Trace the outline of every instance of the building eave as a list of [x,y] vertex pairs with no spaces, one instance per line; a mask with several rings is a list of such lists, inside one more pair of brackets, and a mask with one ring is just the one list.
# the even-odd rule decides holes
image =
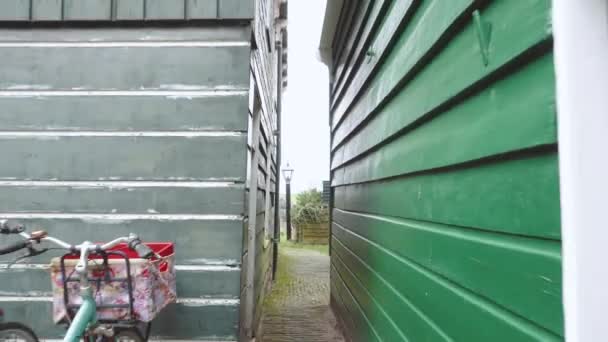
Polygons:
[[331,62],[331,50],[340,14],[344,1],[345,0],[327,0],[323,25],[320,39],[318,59],[328,66]]

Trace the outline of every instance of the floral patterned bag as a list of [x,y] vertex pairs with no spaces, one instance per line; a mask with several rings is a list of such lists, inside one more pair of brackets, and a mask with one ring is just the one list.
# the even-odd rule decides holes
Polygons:
[[[128,320],[132,318],[144,322],[150,322],[166,306],[176,300],[176,286],[173,243],[145,243],[155,251],[159,258],[155,260],[141,259],[124,244],[111,249],[111,251],[119,251],[127,255],[129,259],[133,296],[133,316],[128,315],[130,311],[128,307],[111,308],[102,307],[109,305],[122,305],[129,304],[129,294],[127,281],[119,279],[127,279],[127,269],[125,260],[112,255],[108,259],[107,269],[103,264],[102,258],[97,255],[89,256],[89,277],[95,299],[98,306],[97,315],[98,320]],[[53,258],[50,269],[53,291],[53,316],[55,323],[64,322],[69,319],[64,300],[64,280],[62,275],[60,258]],[[78,305],[82,303],[80,295],[80,286],[74,269],[78,261],[78,255],[70,255],[65,257],[65,272],[67,281],[68,301],[69,305]]]

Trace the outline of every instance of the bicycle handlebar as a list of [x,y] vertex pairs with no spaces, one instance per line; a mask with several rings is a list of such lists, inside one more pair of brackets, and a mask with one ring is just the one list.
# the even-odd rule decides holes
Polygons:
[[[78,250],[82,253],[86,253],[100,251],[104,251],[112,248],[121,243],[126,243],[128,247],[136,252],[140,258],[144,258],[146,259],[152,257],[154,254],[153,250],[143,243],[136,234],[131,234],[127,237],[120,237],[105,244],[101,245],[93,244],[89,242],[85,242],[82,244],[74,246],[57,238],[46,236],[38,240],[51,242],[63,248],[71,251]],[[27,234],[21,233],[29,239],[32,238]]]
[[155,252],[148,246],[143,243],[142,242],[139,238],[130,241],[129,243],[129,247],[135,251],[141,259],[148,259],[154,256]]
[[92,252],[104,251],[112,248],[121,243],[126,243],[130,249],[134,250],[140,258],[148,259],[155,255],[154,251],[142,242],[138,236],[132,233],[125,237],[120,237],[102,245],[94,244],[87,241],[78,245],[73,245],[60,239],[54,237],[48,236],[45,231],[38,231],[30,234],[25,232],[25,226],[18,224],[9,226],[6,221],[0,221],[0,234],[18,234],[25,238],[25,240],[17,242],[4,248],[0,248],[0,255],[8,254],[30,246],[33,241],[38,242],[45,241],[50,242],[64,249],[74,252],[78,251],[85,256]]
[[30,244],[30,242],[26,240],[22,240],[0,249],[0,255],[2,255],[9,254],[28,247]]
[[12,224],[8,222],[10,221],[3,220],[5,221],[0,221],[0,234],[6,234],[4,235],[14,234],[18,234],[22,233],[25,229],[24,225],[20,224]]

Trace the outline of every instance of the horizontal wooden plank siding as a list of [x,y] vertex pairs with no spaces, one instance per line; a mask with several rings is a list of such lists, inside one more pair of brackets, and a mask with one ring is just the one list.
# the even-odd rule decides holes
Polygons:
[[511,233],[558,239],[560,234],[559,225],[559,216],[553,212],[559,211],[559,194],[556,152],[541,152],[524,158],[488,162],[480,165],[475,164],[456,169],[443,170],[381,181],[339,187],[335,188],[335,205],[341,209],[409,218]]
[[344,46],[338,49],[338,55],[334,56],[335,63],[333,64],[334,72],[333,78],[334,79],[332,92],[335,92],[335,88],[339,83],[343,75],[344,69],[350,59],[351,59],[354,52],[354,47],[361,37],[362,32],[361,25],[365,22],[374,1],[372,0],[364,0],[356,2],[358,5],[352,8],[356,11],[348,16],[353,20],[349,23],[345,21],[345,25],[351,24],[349,26],[345,26],[345,32],[350,33],[345,36]]
[[[40,135],[22,136],[0,134],[0,148],[4,153],[4,163],[0,164],[1,178],[7,180],[23,177],[32,180],[191,180],[199,181],[214,180],[225,180],[240,181],[244,180],[245,161],[245,135],[225,137],[161,137],[82,136]],[[89,152],[73,160],[73,156],[84,148]],[[46,167],[56,163],[54,168]]]
[[[45,229],[50,234],[75,244],[85,241],[108,241],[131,232],[138,234],[143,241],[170,241],[175,242],[178,302],[167,309],[154,322],[152,335],[163,340],[238,340],[240,281],[246,187],[250,44],[251,29],[247,26],[216,27],[172,25],[146,28],[136,25],[88,28],[49,25],[26,29],[0,28],[0,50],[5,58],[0,68],[0,149],[4,160],[0,165],[0,218],[8,218],[24,223],[30,230]],[[10,256],[0,258],[0,304],[14,320],[40,323],[33,326],[42,339],[57,338],[64,334],[63,327],[54,327],[51,321],[50,282],[44,264],[62,251],[53,250],[7,271]],[[108,1],[64,1],[65,20],[106,20],[108,14],[102,8],[126,16],[122,1],[113,1],[117,8],[106,8]],[[146,18],[165,19],[182,19],[188,5],[207,6],[217,14],[216,2],[190,1],[182,2],[147,0]],[[207,10],[197,7],[202,16]]]
[[213,215],[229,215],[242,216],[244,207],[243,187],[239,185],[225,184],[165,183],[109,182],[73,182],[61,183],[55,182],[25,183],[17,185],[13,182],[0,183],[0,211],[7,213],[55,213],[59,212],[70,213],[99,214],[172,214],[193,213]]
[[[177,265],[176,270],[176,275],[179,280],[177,284],[177,291],[183,298],[200,298],[200,294],[203,290],[206,296],[218,299],[238,299],[239,293],[239,283],[240,269],[236,267],[208,266]],[[9,269],[6,264],[0,264],[0,280],[5,285],[0,293],[4,296],[45,297],[52,297],[52,292],[49,271],[49,263],[43,264],[28,264],[12,265]],[[28,288],[27,292],[23,292],[23,288]]]
[[[242,238],[241,220],[236,217],[229,220],[203,216],[191,217],[184,215],[174,215],[162,216],[155,214],[134,216],[116,214],[108,215],[63,214],[59,213],[42,215],[28,214],[12,214],[11,217],[25,224],[33,229],[44,228],[51,235],[61,237],[70,242],[77,243],[94,238],[99,241],[108,241],[119,236],[124,236],[131,232],[136,232],[144,239],[148,241],[173,241],[180,251],[176,256],[177,264],[192,265],[224,265],[232,266],[240,264],[240,253],[239,249]],[[32,262],[37,263],[48,262],[49,258],[53,256],[61,255],[61,251],[50,251],[46,254],[28,259]],[[0,260],[12,260],[10,256],[3,256]],[[226,248],[233,245],[239,246],[234,248]]]
[[[389,0],[378,0],[371,3],[369,11],[369,18],[362,20],[361,36],[357,44],[353,48],[351,52],[350,62],[345,64],[341,69],[342,69],[337,80],[334,80],[331,102],[332,106],[341,96],[341,93],[346,83],[351,81],[355,76],[359,75],[356,71],[366,58],[367,53],[360,53],[369,47],[372,40],[380,25],[382,24],[385,13],[391,3]],[[367,59],[366,62],[371,60]]]
[[[546,87],[546,81],[554,79],[553,72],[552,54],[548,54],[517,70],[509,77],[495,82],[463,103],[457,105],[445,111],[438,117],[408,134],[398,136],[387,140],[385,131],[369,131],[368,139],[383,140],[381,144],[374,149],[382,151],[359,156],[360,146],[368,142],[364,139],[358,139],[336,150],[333,161],[335,177],[334,185],[355,183],[367,180],[373,180],[466,162],[507,152],[554,144],[556,139],[555,122],[555,114],[553,106],[553,89]],[[461,149],[461,145],[474,145],[478,141],[485,141],[471,149]],[[399,114],[399,110],[395,109],[391,114],[396,118]],[[369,167],[381,163],[383,167],[377,168]],[[528,86],[521,87],[522,82]]]
[[34,26],[27,30],[12,28],[8,24],[2,28],[3,34],[0,40],[3,44],[11,43],[20,45],[50,43],[76,44],[105,43],[111,47],[113,42],[114,47],[119,44],[134,43],[138,42],[142,45],[150,47],[155,43],[164,43],[170,45],[177,45],[187,43],[211,47],[215,43],[234,45],[243,45],[247,43],[251,33],[250,28],[235,26],[172,26],[168,25],[159,27],[153,26],[139,26],[131,28],[111,27],[100,26],[92,28],[88,27],[74,27],[66,26],[51,30],[40,27]]
[[332,260],[331,277],[332,304],[353,341],[563,341],[562,283],[558,151],[550,0],[514,1],[394,1],[383,12],[377,0],[366,19],[352,27],[370,31],[353,44],[346,44],[333,56],[354,56],[332,61],[343,74],[332,92],[331,111]]
[[252,19],[254,14],[254,0],[85,0],[12,0],[0,3],[0,20],[9,21],[131,21],[158,20],[191,20],[196,19],[200,20],[219,19]]
[[164,94],[142,93],[134,95],[124,93],[102,92],[84,96],[86,92],[81,92],[82,96],[72,96],[68,93],[59,94],[47,93],[38,93],[22,94],[18,97],[4,96],[0,92],[0,130],[7,131],[46,130],[59,131],[110,131],[123,130],[135,132],[142,131],[247,131],[247,117],[236,113],[247,113],[246,102],[247,92],[229,92],[223,93],[214,91],[197,95],[192,94],[183,96]]
[[[379,67],[386,69],[388,64],[380,62],[394,55],[393,48],[390,43],[394,41],[396,45],[394,49],[399,50],[409,36],[417,37],[421,35],[434,39],[433,42],[439,39],[441,34],[454,23],[471,4],[474,0],[464,0],[452,2],[449,6],[444,6],[440,3],[425,1],[411,18],[411,23],[402,23],[412,3],[410,0],[399,0],[392,3],[368,50],[373,53],[373,58],[368,58],[365,66],[361,66],[349,87],[344,92],[344,100],[334,104],[332,112],[332,127],[336,126],[348,108],[353,105],[353,99],[363,92],[368,92],[366,84],[370,82],[369,78],[375,75]],[[411,51],[417,54],[412,56],[415,60],[427,52],[417,40],[416,48]],[[406,25],[403,33],[398,29],[404,25]],[[399,72],[393,77],[399,77]],[[335,97],[337,101],[341,97]]]
[[[201,301],[198,305],[192,302],[174,304],[162,311],[152,328],[151,339],[170,340],[217,340],[219,335],[225,341],[237,341],[235,333],[238,326],[238,305],[226,305],[220,301],[216,302],[205,302]],[[31,325],[35,332],[39,334],[44,333],[45,338],[52,339],[61,339],[66,334],[63,326],[53,325],[52,318],[48,313],[52,310],[51,297],[38,297],[27,300],[19,299],[15,301],[1,301],[2,306],[6,313],[5,318],[12,321],[31,322],[37,322]],[[183,319],[188,316],[192,319]]]
[[[232,88],[243,89],[247,87],[249,49],[247,45],[238,47],[228,46],[219,48],[215,47],[167,47],[163,48],[139,46],[125,47],[106,47],[102,44],[91,43],[84,46],[61,45],[16,47],[12,45],[3,48],[0,43],[0,52],[4,57],[5,62],[0,67],[3,77],[0,81],[0,90],[40,90],[51,89],[56,91],[65,90],[200,90],[218,88]],[[39,65],[35,74],[27,72],[32,62]],[[151,75],[148,71],[156,65],[166,65]],[[96,65],[94,69],[89,68],[91,64]],[[129,63],[136,59],[138,63]],[[56,77],[59,73],[64,77]]]
[[[246,209],[247,217],[243,242],[243,270],[241,280],[242,293],[240,318],[241,324],[240,340],[259,339],[265,294],[269,287],[272,265],[272,244],[269,240],[274,229],[275,208],[274,207],[276,170],[281,168],[276,164],[277,146],[277,133],[280,128],[277,123],[277,95],[283,89],[277,89],[277,65],[279,49],[275,43],[281,39],[278,31],[282,27],[278,16],[276,3],[272,1],[256,0],[252,39],[256,47],[250,55],[250,89],[249,110],[251,114],[249,121],[248,150],[247,198]],[[240,0],[221,0],[236,6],[242,6]],[[255,204],[255,210],[251,207]],[[255,196],[255,200],[250,196]]]

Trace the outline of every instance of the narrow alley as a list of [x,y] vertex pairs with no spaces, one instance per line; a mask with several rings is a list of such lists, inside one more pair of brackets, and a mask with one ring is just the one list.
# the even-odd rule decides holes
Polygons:
[[320,342],[330,342],[345,341],[337,327],[336,320],[329,307],[329,265],[330,259],[327,253],[327,247],[296,246],[281,244],[276,282],[270,295],[266,300],[264,309],[265,313],[263,324],[263,342],[289,342],[293,341]]

